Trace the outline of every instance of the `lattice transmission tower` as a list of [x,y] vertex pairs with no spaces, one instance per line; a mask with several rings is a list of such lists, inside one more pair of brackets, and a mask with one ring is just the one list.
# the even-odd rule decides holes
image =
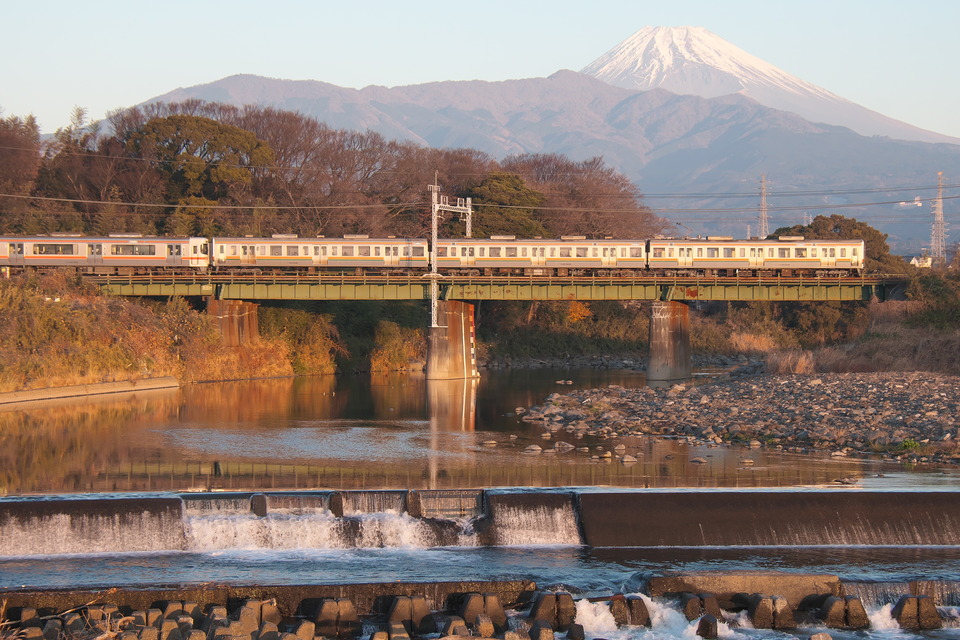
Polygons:
[[765,173],[761,177],[760,205],[759,228],[758,237],[762,239],[767,237],[769,235],[767,201],[767,183]]

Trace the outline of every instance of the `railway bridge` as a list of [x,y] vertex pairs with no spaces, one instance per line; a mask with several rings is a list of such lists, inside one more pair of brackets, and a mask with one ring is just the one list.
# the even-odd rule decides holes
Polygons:
[[265,300],[431,300],[431,283],[437,282],[440,300],[439,326],[431,327],[427,377],[437,379],[460,379],[478,376],[473,350],[473,301],[488,300],[536,301],[541,300],[653,300],[650,328],[650,359],[647,376],[655,380],[677,380],[690,376],[688,302],[703,301],[875,301],[899,300],[905,298],[906,280],[900,276],[870,275],[852,277],[780,276],[689,277],[533,276],[431,274],[415,275],[382,275],[369,273],[276,275],[272,274],[160,274],[117,276],[113,275],[88,276],[89,280],[111,295],[167,297],[177,296],[206,298],[209,310],[219,316],[225,337],[256,331],[255,318],[256,303]]

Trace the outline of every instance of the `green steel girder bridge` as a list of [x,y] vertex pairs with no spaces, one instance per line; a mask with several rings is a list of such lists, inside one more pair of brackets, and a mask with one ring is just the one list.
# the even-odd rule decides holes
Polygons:
[[[438,277],[441,298],[448,300],[650,300],[684,302],[701,301],[878,301],[905,299],[906,280],[900,276],[876,275],[853,277],[652,277],[598,277],[442,275]],[[161,297],[210,297],[223,300],[261,301],[266,300],[430,300],[430,274],[413,276],[357,275],[330,274],[276,275],[198,274],[156,275],[86,276],[87,280],[111,295]]]

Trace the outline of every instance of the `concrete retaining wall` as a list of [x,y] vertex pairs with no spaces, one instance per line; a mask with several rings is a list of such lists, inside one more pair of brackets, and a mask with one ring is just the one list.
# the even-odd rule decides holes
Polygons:
[[960,493],[828,491],[791,492],[730,492],[684,492],[584,493],[579,495],[579,515],[585,543],[597,547],[648,546],[753,546],[776,545],[799,546],[848,544],[873,545],[960,545]]
[[152,378],[129,381],[124,381],[53,388],[38,389],[0,394],[0,405],[95,395],[125,393],[175,388],[179,387],[179,383],[175,377],[168,377]]

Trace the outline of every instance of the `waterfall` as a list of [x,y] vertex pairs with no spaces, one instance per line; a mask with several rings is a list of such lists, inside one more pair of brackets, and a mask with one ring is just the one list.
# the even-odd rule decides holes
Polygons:
[[907,582],[852,582],[844,581],[843,586],[844,594],[858,596],[866,609],[878,609],[887,604],[896,603],[901,596],[912,593],[911,584]]
[[406,496],[407,491],[342,491],[343,509],[345,515],[355,515],[367,513],[381,513],[385,512],[400,513],[405,510]]
[[4,542],[0,549],[0,556],[12,556],[180,550],[184,544],[181,503],[179,499],[150,498],[142,499],[126,498],[109,500],[74,500],[6,502],[0,506],[0,537]]
[[533,545],[581,545],[581,539],[572,494],[563,493],[549,494],[504,493],[487,495],[487,512],[490,517],[492,533],[491,540],[492,544],[504,546]]

